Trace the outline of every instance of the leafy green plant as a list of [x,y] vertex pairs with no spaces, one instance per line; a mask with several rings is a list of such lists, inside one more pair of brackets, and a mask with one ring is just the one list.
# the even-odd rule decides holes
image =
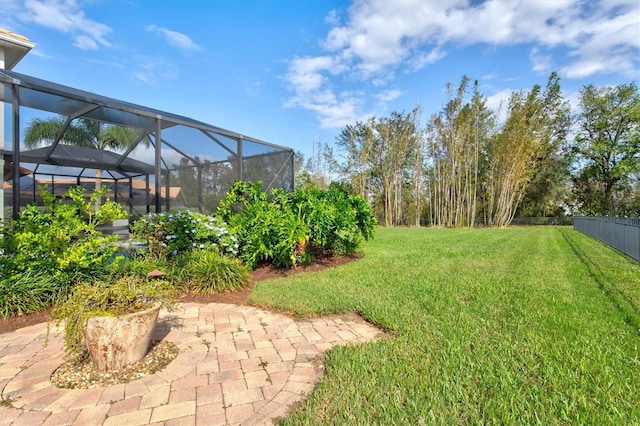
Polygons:
[[354,196],[337,186],[331,186],[328,190],[324,191],[314,187],[296,190],[291,196],[293,200],[293,204],[299,206],[302,210],[302,214],[311,230],[310,240],[313,249],[329,252],[338,255],[349,255],[353,253],[363,240],[368,240],[373,237],[376,221],[372,210],[367,202],[362,197]]
[[93,316],[117,316],[147,309],[158,303],[169,308],[175,303],[170,297],[173,289],[168,281],[155,278],[142,277],[138,275],[128,275],[109,280],[86,281],[75,286],[64,300],[52,310],[52,315],[58,325],[63,321],[65,322],[64,329],[65,351],[70,355],[78,355],[83,352],[84,330],[87,319]]
[[[104,194],[108,189],[104,187],[93,191],[88,200],[86,199],[85,190],[82,186],[74,186],[69,189],[67,193],[63,195],[63,199],[68,198],[72,201],[77,213],[84,221],[87,226],[93,229],[97,226],[103,224],[119,219],[124,219],[128,217],[128,213],[119,204],[112,200],[108,199],[101,201]],[[51,194],[46,193],[48,198],[55,197]]]
[[29,205],[21,212],[20,219],[13,223],[14,229],[7,228],[1,242],[4,256],[11,260],[3,264],[17,271],[29,270],[47,272],[53,275],[64,274],[73,275],[78,273],[94,275],[96,267],[105,264],[111,257],[116,249],[112,244],[117,237],[113,236],[104,236],[96,230],[96,226],[126,216],[126,212],[116,203],[107,199],[97,211],[93,211],[96,200],[103,195],[105,189],[97,190],[87,200],[84,196],[84,187],[73,187],[59,199],[40,188],[45,207],[42,211],[36,205]]
[[273,190],[268,194],[260,191],[261,182],[236,182],[220,204],[217,215],[227,222],[240,241],[240,256],[247,265],[252,268],[263,262],[269,262],[278,267],[289,267],[310,261],[314,253],[321,252],[327,254],[348,255],[353,253],[362,241],[372,238],[375,226],[375,219],[371,209],[364,199],[353,196],[338,187],[333,187],[326,191],[315,188],[286,192],[282,190]]
[[150,272],[156,270],[169,271],[171,262],[167,259],[148,256],[126,256],[128,257],[120,258],[113,270],[113,274],[119,277],[133,275],[141,277],[146,277]]
[[215,217],[189,211],[168,212],[149,214],[140,218],[132,224],[131,231],[134,238],[149,243],[148,251],[151,256],[168,258],[192,250],[209,250],[213,249],[224,255],[232,257],[238,255],[238,245],[236,237],[229,232],[225,223]]
[[225,196],[220,202],[217,209],[216,215],[224,221],[228,222],[237,215],[242,215],[248,206],[254,204],[267,201],[267,194],[262,191],[262,181],[251,182],[243,181],[236,181],[229,190]]
[[253,268],[259,264],[265,262],[273,263],[276,267],[288,267],[295,266],[303,256],[304,250],[299,250],[300,243],[308,241],[309,230],[301,215],[301,211],[293,206],[288,195],[282,191],[271,191],[273,201],[269,201],[266,193],[260,192],[261,182],[250,183],[237,181],[233,186],[225,198],[221,201],[217,216],[228,223],[231,229],[238,237],[240,244],[240,257],[249,268]]
[[[3,235],[0,239],[0,281],[8,296],[1,299],[3,304],[15,303],[15,307],[4,305],[0,308],[5,316],[9,313],[37,309],[43,305],[49,305],[54,299],[79,280],[89,277],[103,276],[107,274],[116,249],[114,245],[117,236],[104,236],[95,228],[99,225],[120,218],[126,217],[127,213],[116,203],[107,199],[95,209],[96,201],[103,196],[106,188],[95,191],[87,198],[82,187],[73,187],[58,200],[42,186],[40,190],[44,203],[44,209],[31,204],[22,211],[19,219],[3,230]],[[28,302],[23,298],[27,295],[32,299]]]

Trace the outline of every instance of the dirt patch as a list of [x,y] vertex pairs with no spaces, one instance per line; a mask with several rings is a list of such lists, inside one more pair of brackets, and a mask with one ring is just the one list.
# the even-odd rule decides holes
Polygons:
[[[286,277],[294,274],[312,271],[317,271],[337,266],[362,258],[362,255],[356,253],[352,256],[322,257],[315,259],[312,264],[299,266],[291,269],[276,268],[272,266],[262,266],[255,269],[251,274],[251,278],[249,286],[239,291],[230,293],[219,293],[211,295],[198,295],[190,293],[186,293],[178,295],[178,300],[182,302],[207,303],[222,303],[240,305],[248,305],[248,299],[255,283],[261,281],[268,279]],[[20,315],[12,316],[6,319],[0,318],[0,334],[7,333],[28,326],[46,322],[50,316],[51,308],[47,310],[27,315]]]

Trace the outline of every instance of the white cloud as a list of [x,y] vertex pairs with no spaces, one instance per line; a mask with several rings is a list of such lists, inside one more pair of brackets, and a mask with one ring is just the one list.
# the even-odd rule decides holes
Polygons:
[[15,28],[18,26],[18,22],[16,18],[22,11],[23,9],[22,1],[16,0],[2,0],[2,13],[0,13],[0,27],[8,30],[12,30],[15,32],[20,32]]
[[340,16],[338,10],[333,10],[329,12],[325,18],[325,22],[330,25],[335,26],[339,26],[341,22],[340,20]]
[[143,56],[139,56],[134,59],[137,64],[136,68],[132,73],[133,78],[138,81],[147,84],[153,84],[159,81],[176,79],[179,75],[179,68],[172,62],[160,57]]
[[361,109],[363,101],[360,95],[348,92],[343,93],[336,95],[333,91],[327,90],[323,90],[294,97],[289,99],[285,105],[287,107],[297,107],[311,111],[315,114],[323,128],[339,128],[352,123],[356,120],[364,119],[358,113]]
[[498,122],[505,122],[508,112],[509,101],[511,97],[514,92],[514,90],[506,88],[494,93],[486,98],[486,106],[491,110],[497,112],[497,118]]
[[73,35],[75,40],[73,45],[81,49],[88,50],[96,50],[102,47],[109,47],[111,46],[105,37],[112,31],[110,27],[106,25],[86,17],[84,12],[75,0],[25,0],[24,5],[24,9],[20,16],[23,21],[30,22],[65,33]]
[[74,46],[84,50],[98,50],[99,48],[98,44],[90,37],[85,35],[80,35],[78,36],[77,36],[74,43],[73,44]]
[[396,99],[401,96],[403,92],[399,90],[385,90],[373,96],[380,102],[384,103],[392,101]]
[[416,71],[421,69],[428,65],[438,62],[446,56],[446,52],[439,46],[437,46],[428,52],[419,52],[414,55],[409,59],[408,63],[410,71]]
[[317,57],[312,57],[296,58],[290,61],[288,65],[288,72],[284,79],[299,93],[308,93],[321,88],[325,80],[322,73],[325,72],[332,73],[333,65],[335,62],[334,58],[327,56],[321,56]]
[[609,8],[599,8],[597,15],[585,23],[586,27],[581,38],[570,53],[573,60],[561,69],[562,73],[570,78],[581,78],[597,74],[622,73],[634,78],[638,78],[638,61],[640,57],[640,32],[638,28],[638,22],[640,22],[640,12],[638,3],[616,16],[609,18],[615,2],[611,4],[605,3]]
[[533,64],[533,70],[539,73],[545,73],[551,70],[552,59],[551,55],[541,53],[541,49],[535,47],[530,50],[530,58]]
[[147,31],[154,33],[161,36],[163,38],[171,45],[177,48],[186,52],[193,52],[202,50],[200,46],[191,40],[192,39],[185,34],[154,25],[148,25],[146,28]]
[[363,97],[351,98],[344,108],[337,108],[341,98],[335,94],[341,81],[358,81],[383,89],[394,77],[398,71],[412,72],[442,60],[450,49],[469,45],[482,44],[493,49],[503,46],[526,45],[530,50],[532,69],[537,72],[545,72],[559,65],[562,77],[581,78],[601,73],[620,72],[637,77],[640,43],[637,24],[640,20],[640,4],[635,0],[605,0],[586,2],[579,0],[533,0],[521,1],[489,0],[479,3],[471,3],[467,0],[425,1],[355,0],[346,12],[335,10],[327,15],[326,22],[333,25],[320,47],[324,50],[320,55],[290,60],[285,78],[293,94],[287,105],[296,105],[314,112],[325,126],[339,121],[326,118],[348,115],[360,116],[366,103]]
[[353,121],[356,116],[362,102],[356,95],[349,93],[336,94],[332,89],[326,87],[328,79],[327,75],[337,74],[344,71],[338,59],[328,56],[293,58],[288,65],[288,72],[284,78],[294,92],[296,94],[286,102],[285,107],[297,107],[314,112],[318,118],[323,128],[341,127]]

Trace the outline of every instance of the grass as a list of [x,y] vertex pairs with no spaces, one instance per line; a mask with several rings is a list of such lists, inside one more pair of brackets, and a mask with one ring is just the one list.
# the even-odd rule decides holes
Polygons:
[[363,345],[333,348],[326,356],[326,374],[312,395],[285,420],[284,424],[563,424],[640,424],[640,264],[586,236],[564,227],[530,227],[526,228],[457,230],[443,229],[379,229],[375,240],[364,245],[364,259],[337,268],[258,283],[252,294],[251,303],[305,316],[355,311],[392,333],[393,338]]

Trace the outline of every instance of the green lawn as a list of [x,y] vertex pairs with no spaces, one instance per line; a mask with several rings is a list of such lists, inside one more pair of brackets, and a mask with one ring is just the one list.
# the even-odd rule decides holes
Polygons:
[[252,294],[251,303],[304,316],[354,311],[393,334],[389,339],[364,345],[334,348],[326,356],[326,374],[312,395],[287,418],[285,424],[564,424],[640,424],[640,264],[569,228],[526,227],[505,229],[378,229],[375,240],[363,246],[364,259],[337,268],[258,283]]

